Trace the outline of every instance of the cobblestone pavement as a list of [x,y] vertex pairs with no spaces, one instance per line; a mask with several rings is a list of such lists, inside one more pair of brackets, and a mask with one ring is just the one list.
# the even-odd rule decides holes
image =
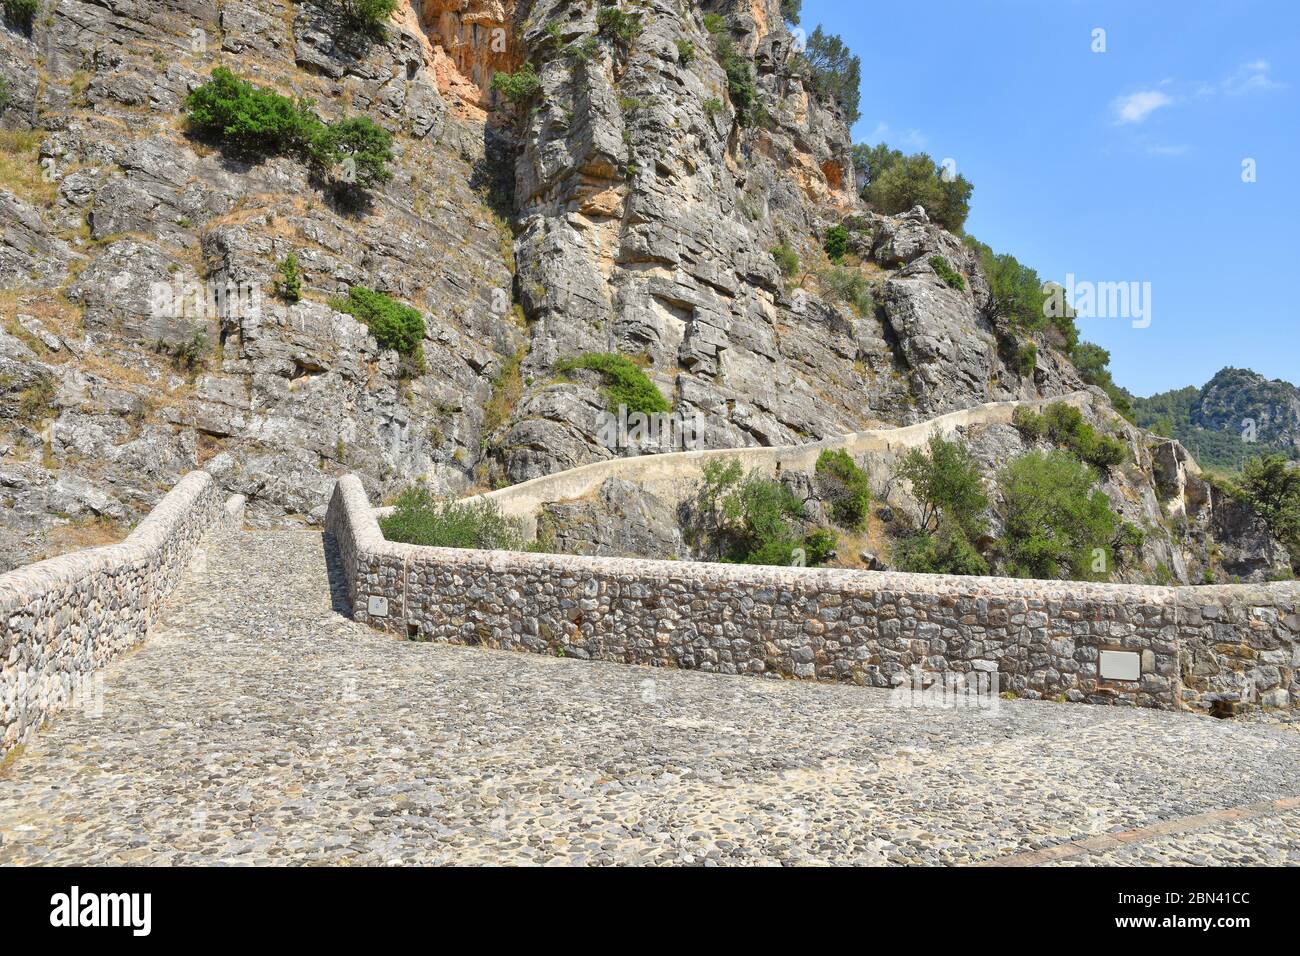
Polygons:
[[[632,667],[400,641],[357,626],[333,607],[321,536],[304,532],[258,532],[208,544],[147,643],[106,670],[101,717],[75,710],[60,715],[0,775],[0,863],[674,863],[685,864],[986,862],[1090,838],[1091,851],[1072,846],[1058,864],[1300,863],[1300,811],[1286,801],[1300,791],[1300,734],[1274,721],[1229,722],[1182,714],[1037,702],[999,701],[996,712],[892,707],[889,691]],[[1208,823],[1202,815],[1281,800],[1282,808]],[[1097,837],[1155,827],[1150,837],[1131,843]]]

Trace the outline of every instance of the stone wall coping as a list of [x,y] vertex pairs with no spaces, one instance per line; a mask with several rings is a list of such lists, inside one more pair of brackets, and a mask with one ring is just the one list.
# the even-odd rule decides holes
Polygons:
[[36,596],[77,583],[98,573],[146,561],[160,550],[179,521],[186,516],[214,480],[207,471],[194,471],[182,478],[160,502],[122,542],[58,556],[18,568],[0,575],[0,613],[22,607]]

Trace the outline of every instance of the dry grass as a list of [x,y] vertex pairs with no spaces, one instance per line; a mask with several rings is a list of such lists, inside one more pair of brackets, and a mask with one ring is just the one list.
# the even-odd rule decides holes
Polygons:
[[126,537],[128,530],[119,521],[101,516],[75,520],[52,529],[47,535],[44,545],[37,554],[37,561],[79,551],[118,543]]
[[58,182],[40,166],[39,150],[45,134],[41,131],[26,131],[0,130],[0,185],[31,204],[44,207],[52,207],[57,199]]

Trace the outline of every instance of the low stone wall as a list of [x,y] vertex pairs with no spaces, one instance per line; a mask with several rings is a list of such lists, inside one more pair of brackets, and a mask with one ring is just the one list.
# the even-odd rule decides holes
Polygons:
[[[338,544],[356,619],[409,637],[637,664],[894,686],[913,672],[998,673],[999,689],[1025,696],[1179,709],[1210,709],[1219,698],[1261,699],[1274,707],[1300,703],[1300,626],[1298,585],[1179,588],[955,577],[823,569],[775,568],[423,548],[385,541],[358,478],[348,476],[337,482],[326,523]],[[1102,653],[1114,654],[1120,672],[1133,668],[1128,680],[1102,670]]]
[[200,471],[184,477],[122,543],[56,557],[0,575],[0,755],[28,739],[46,720],[72,703],[76,695],[94,694],[91,678],[110,660],[143,640],[163,600],[172,592],[204,534],[215,525],[241,525],[243,497],[224,502],[210,474]]
[[1086,390],[1037,401],[994,402],[960,410],[909,426],[864,431],[799,445],[715,449],[642,455],[596,462],[541,477],[482,495],[497,505],[503,514],[521,521],[530,534],[535,534],[537,514],[543,505],[581,500],[595,494],[608,478],[620,478],[674,506],[692,495],[708,461],[719,459],[738,459],[747,470],[756,470],[770,476],[782,471],[811,473],[823,449],[843,449],[856,459],[869,455],[900,456],[911,449],[924,446],[935,433],[951,438],[959,429],[975,425],[1010,424],[1017,407],[1024,406],[1041,412],[1046,406],[1059,402],[1086,409],[1096,398]]

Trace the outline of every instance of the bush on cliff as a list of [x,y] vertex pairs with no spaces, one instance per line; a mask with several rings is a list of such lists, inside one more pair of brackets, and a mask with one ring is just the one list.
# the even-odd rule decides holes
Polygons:
[[795,523],[804,516],[803,504],[787,486],[754,470],[746,474],[739,459],[729,458],[707,462],[685,529],[688,542],[712,560],[727,563],[781,566],[814,566],[825,562],[834,552],[836,538],[828,529],[814,529],[801,537]]
[[1008,574],[1018,577],[1046,579],[1105,580],[1116,565],[1114,544],[1123,527],[1105,494],[1096,487],[1096,476],[1089,467],[1067,452],[1057,450],[1046,453],[1033,452],[1017,459],[997,475],[1003,501],[1004,534],[998,545]]
[[715,13],[705,14],[704,24],[711,37],[716,60],[726,76],[729,94],[741,126],[757,126],[764,116],[752,65],[739,51],[729,33],[725,18]]
[[608,409],[617,415],[620,406],[625,406],[629,412],[638,412],[646,415],[669,412],[672,407],[645,372],[626,356],[612,353],[590,353],[562,360],[556,366],[557,372],[563,375],[578,369],[594,371],[601,375],[604,381]]
[[521,523],[503,515],[496,503],[483,499],[459,501],[434,497],[425,487],[411,487],[397,499],[395,512],[379,521],[386,540],[415,545],[450,548],[515,551],[540,551],[542,546],[529,541]]
[[423,369],[423,341],[426,329],[423,315],[417,310],[386,295],[361,286],[352,286],[346,297],[333,300],[330,304],[335,310],[351,315],[366,325],[381,349],[391,349],[412,360],[418,368]]
[[932,221],[955,233],[961,232],[969,212],[969,200],[974,187],[963,175],[947,176],[929,155],[922,153],[908,156],[883,144],[872,147],[857,145],[853,149],[855,167],[862,184],[862,198],[881,214],[894,215],[906,212],[916,205],[921,205]]
[[1300,471],[1281,454],[1250,460],[1244,467],[1241,482],[1241,490],[1254,509],[1264,521],[1272,535],[1286,547],[1291,555],[1293,567],[1300,572]]
[[39,0],[3,0],[3,9],[5,22],[29,35],[32,31],[36,15],[39,11]]
[[819,455],[815,467],[818,489],[823,499],[828,503],[832,519],[842,527],[858,531],[866,522],[869,511],[871,496],[868,473],[858,465],[846,451],[826,449]]
[[386,165],[392,158],[392,135],[366,117],[351,117],[330,125],[323,122],[308,99],[296,100],[242,79],[225,67],[214,68],[210,80],[189,93],[184,105],[188,127],[196,135],[210,138],[239,152],[267,156],[294,156],[312,164],[324,175],[337,176],[344,186],[368,187],[391,178]]

